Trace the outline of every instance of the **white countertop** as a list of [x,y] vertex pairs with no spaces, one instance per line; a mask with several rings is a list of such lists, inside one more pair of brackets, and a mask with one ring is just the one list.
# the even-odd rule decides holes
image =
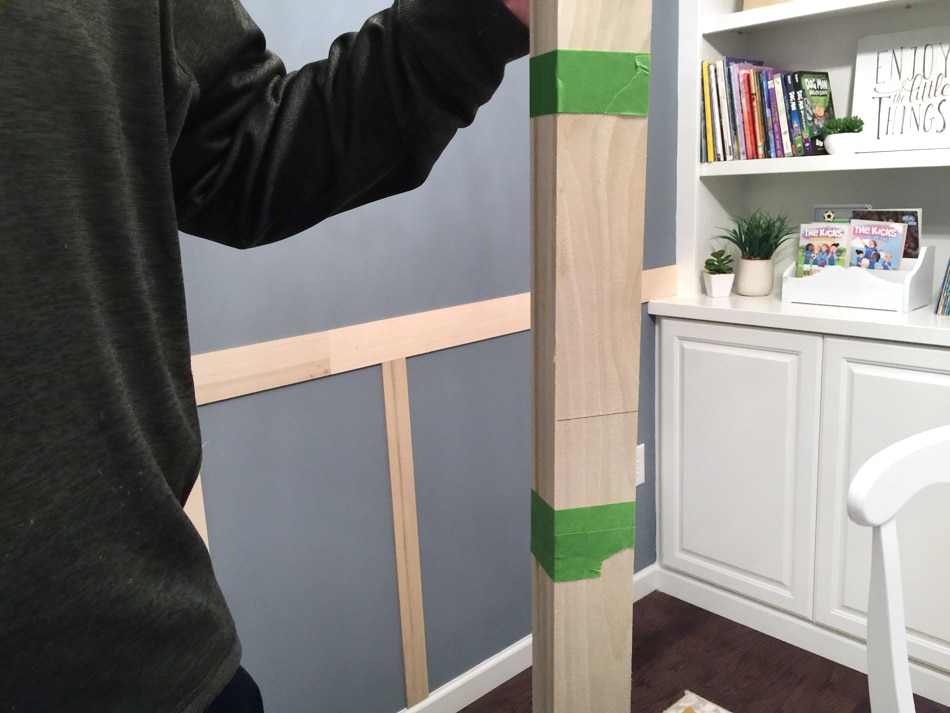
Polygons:
[[950,317],[934,315],[932,304],[908,313],[802,304],[784,303],[776,296],[760,297],[744,297],[735,295],[725,298],[710,298],[703,295],[676,297],[649,302],[648,308],[651,315],[756,327],[807,332],[945,347],[950,347]]

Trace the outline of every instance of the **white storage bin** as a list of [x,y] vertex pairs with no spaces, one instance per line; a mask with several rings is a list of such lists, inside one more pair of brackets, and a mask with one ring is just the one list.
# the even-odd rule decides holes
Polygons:
[[934,260],[932,248],[923,246],[917,259],[903,258],[899,270],[890,271],[834,266],[824,268],[813,275],[800,278],[795,276],[797,266],[794,262],[784,271],[782,281],[782,301],[787,302],[907,312],[929,305],[932,297]]

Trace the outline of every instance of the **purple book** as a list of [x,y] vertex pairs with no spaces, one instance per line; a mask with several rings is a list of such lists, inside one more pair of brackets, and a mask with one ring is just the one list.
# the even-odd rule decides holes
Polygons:
[[768,98],[770,106],[771,128],[773,136],[774,150],[773,156],[777,158],[781,158],[785,157],[781,128],[777,98],[774,83],[775,70],[770,67],[765,70],[768,93]]
[[766,153],[766,157],[771,158],[777,157],[775,146],[775,139],[772,129],[772,114],[771,103],[769,97],[769,86],[768,78],[771,68],[763,67],[756,72],[757,88],[761,103],[760,112],[764,134],[764,141]]

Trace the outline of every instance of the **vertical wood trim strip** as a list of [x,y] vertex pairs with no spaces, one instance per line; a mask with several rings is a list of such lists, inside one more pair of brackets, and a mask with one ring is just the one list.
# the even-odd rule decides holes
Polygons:
[[405,358],[381,364],[392,498],[397,582],[402,636],[407,707],[411,708],[429,695],[420,558],[408,387],[407,364]]

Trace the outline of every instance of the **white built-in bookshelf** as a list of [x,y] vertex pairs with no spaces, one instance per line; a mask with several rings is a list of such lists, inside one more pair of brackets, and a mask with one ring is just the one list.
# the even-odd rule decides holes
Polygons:
[[[829,71],[837,116],[850,112],[856,47],[859,37],[950,24],[950,0],[794,0],[749,11],[741,11],[742,0],[681,0],[678,90],[679,108],[677,174],[677,256],[680,296],[702,294],[700,274],[703,261],[713,246],[709,239],[732,223],[729,217],[751,207],[786,212],[793,223],[811,221],[813,204],[871,203],[875,208],[916,207],[922,208],[922,244],[932,246],[935,252],[935,281],[939,281],[950,256],[950,150],[883,152],[841,156],[822,156],[700,163],[701,101],[701,62],[729,56],[763,59],[770,66]],[[792,259],[790,252],[777,261],[777,272]]]
[[[933,304],[908,313],[782,302],[779,278],[772,296],[711,299],[702,294],[701,271],[705,256],[721,245],[709,241],[746,208],[786,212],[793,224],[812,221],[813,206],[869,203],[876,208],[921,208],[921,243],[935,259],[933,295],[950,256],[950,149],[700,163],[701,62],[730,57],[760,59],[776,69],[828,71],[837,116],[850,113],[855,58],[860,37],[950,25],[950,0],[793,0],[742,13],[742,0],[680,0],[677,168],[677,297],[650,303],[650,313],[657,316],[657,425],[658,559],[666,592],[850,667],[866,671],[865,621],[871,536],[848,521],[845,499],[850,476],[876,449],[902,436],[950,422],[950,317],[933,315]],[[946,514],[950,496],[932,494],[901,522],[902,554],[914,691],[950,705],[950,627],[945,592],[950,586],[950,565],[931,554],[933,542],[950,537]],[[776,274],[792,262],[796,244],[776,259]]]

